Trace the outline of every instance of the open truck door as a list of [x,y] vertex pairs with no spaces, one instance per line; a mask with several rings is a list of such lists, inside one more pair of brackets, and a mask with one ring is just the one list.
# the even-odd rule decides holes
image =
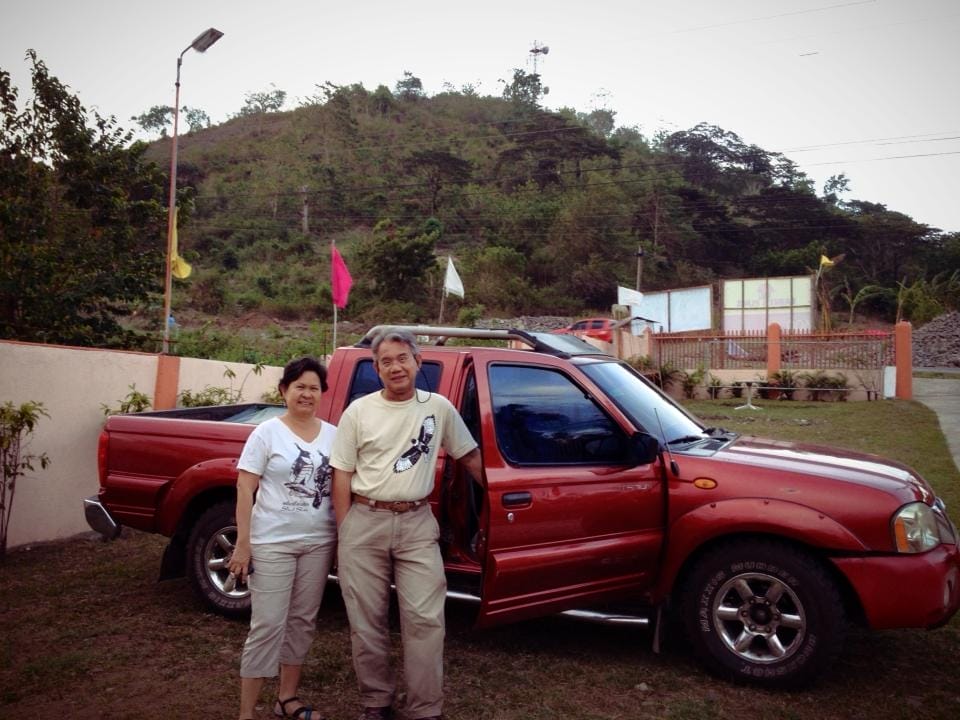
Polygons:
[[601,401],[587,378],[576,377],[552,357],[533,364],[528,358],[522,364],[484,359],[482,350],[474,355],[475,385],[483,411],[482,444],[486,477],[480,561],[483,569],[481,604],[476,625],[480,627],[634,597],[653,584],[665,533],[664,486],[656,452],[638,459],[630,423],[610,403]]

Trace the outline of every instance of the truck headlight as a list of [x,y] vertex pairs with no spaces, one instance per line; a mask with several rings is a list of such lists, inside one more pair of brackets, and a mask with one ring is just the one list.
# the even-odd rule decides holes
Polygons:
[[927,551],[937,546],[940,542],[940,535],[933,510],[927,505],[921,502],[915,502],[906,505],[899,509],[893,517],[892,524],[894,543],[898,552],[905,553],[918,553]]

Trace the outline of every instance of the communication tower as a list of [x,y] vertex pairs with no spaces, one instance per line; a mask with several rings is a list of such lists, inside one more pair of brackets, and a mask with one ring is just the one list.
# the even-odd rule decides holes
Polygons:
[[541,45],[539,42],[535,41],[532,48],[529,52],[531,56],[532,67],[533,69],[533,74],[538,74],[538,63],[540,56],[546,56],[549,52],[549,47],[545,45]]

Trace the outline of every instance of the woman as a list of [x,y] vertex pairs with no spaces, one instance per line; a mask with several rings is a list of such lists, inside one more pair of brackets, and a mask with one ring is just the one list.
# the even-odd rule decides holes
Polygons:
[[287,408],[283,414],[259,425],[249,437],[238,462],[237,501],[237,543],[228,567],[238,580],[250,583],[252,606],[250,630],[242,653],[240,720],[251,719],[265,678],[279,676],[278,698],[273,711],[276,716],[304,720],[320,720],[319,712],[301,702],[297,695],[303,660],[315,635],[317,613],[336,547],[336,528],[330,494],[331,473],[329,456],[336,429],[316,416],[322,392],[327,389],[326,368],[314,358],[304,357],[287,364],[278,387]]

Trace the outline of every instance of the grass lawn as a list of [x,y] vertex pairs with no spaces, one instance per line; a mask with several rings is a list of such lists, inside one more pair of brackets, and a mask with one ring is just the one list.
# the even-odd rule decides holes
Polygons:
[[[447,720],[628,720],[655,718],[674,720],[817,720],[843,718],[947,720],[960,717],[960,690],[953,661],[960,653],[960,620],[936,631],[853,632],[835,670],[810,690],[773,693],[716,681],[692,662],[680,637],[668,638],[666,650],[655,655],[650,631],[594,626],[554,617],[483,631],[472,630],[472,607],[448,603],[446,668]],[[205,612],[184,581],[155,582],[164,538],[126,530],[119,540],[107,544],[87,536],[12,550],[0,568],[0,718],[236,718],[238,688],[237,668],[246,626]],[[960,478],[932,412],[919,403],[890,401],[851,403],[758,402],[761,410],[734,410],[739,400],[689,403],[706,422],[750,434],[852,447],[893,457],[911,465],[931,481],[960,521]],[[329,590],[320,614],[318,635],[304,670],[302,695],[322,708],[330,718],[356,718],[357,699],[350,659],[348,623],[336,587]],[[269,703],[276,686],[269,682],[262,698]],[[260,717],[272,717],[270,704],[261,708]]]

